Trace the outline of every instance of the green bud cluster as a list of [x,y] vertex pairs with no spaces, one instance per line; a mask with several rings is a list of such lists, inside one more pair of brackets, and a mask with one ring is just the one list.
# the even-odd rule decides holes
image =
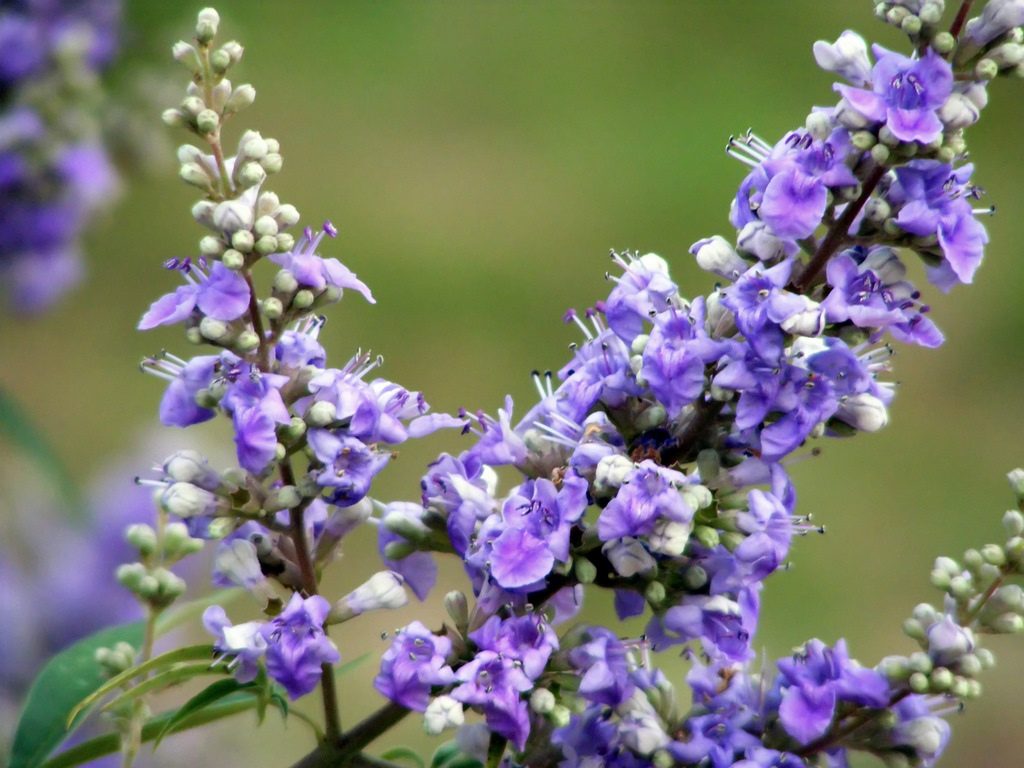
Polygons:
[[101,647],[96,649],[93,656],[94,660],[101,666],[106,674],[112,677],[132,667],[135,663],[136,649],[130,644],[126,642],[118,642],[112,647]]

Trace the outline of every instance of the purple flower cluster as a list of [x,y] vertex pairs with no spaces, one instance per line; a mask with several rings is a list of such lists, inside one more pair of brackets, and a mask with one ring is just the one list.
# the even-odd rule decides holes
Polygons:
[[97,137],[99,126],[80,72],[75,87],[64,87],[69,71],[80,69],[95,75],[108,66],[117,52],[121,8],[119,0],[91,0],[75,3],[33,1],[5,4],[0,11],[0,206],[0,268],[12,306],[28,311],[43,309],[81,279],[80,236],[96,212],[111,202],[119,184],[109,156]]

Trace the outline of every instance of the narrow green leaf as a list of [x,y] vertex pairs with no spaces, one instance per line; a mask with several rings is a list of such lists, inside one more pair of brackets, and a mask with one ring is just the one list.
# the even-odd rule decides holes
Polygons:
[[426,768],[426,764],[417,752],[408,747],[398,746],[388,750],[381,755],[382,759],[390,761],[403,760],[409,761],[418,768]]
[[[118,751],[120,744],[120,736],[116,733],[108,733],[77,745],[59,754],[43,764],[41,768],[68,768],[89,762],[103,756]],[[224,701],[193,713],[168,731],[168,733],[178,733],[255,708],[256,698],[246,691],[240,691],[226,697]],[[142,730],[142,743],[152,741],[164,728],[168,720],[176,715],[177,709],[154,717],[145,723]]]
[[103,706],[103,710],[114,710],[126,703],[141,696],[178,684],[198,676],[211,674],[222,675],[228,673],[224,665],[212,665],[208,662],[198,664],[186,664],[176,665],[153,676],[145,679],[137,685],[123,692]]
[[[77,717],[103,697],[138,676],[165,666],[187,661],[208,660],[212,663],[215,653],[213,645],[205,644],[176,649],[160,655],[116,675],[94,689],[71,708],[65,720],[69,728]],[[138,645],[141,641],[141,633],[139,639],[133,644]]]
[[227,588],[215,592],[210,595],[177,605],[162,613],[156,620],[155,631],[157,637],[163,636],[177,627],[190,621],[195,618],[212,605],[227,605],[246,592],[241,588]]
[[66,467],[60,459],[48,440],[33,422],[21,405],[2,389],[0,389],[0,436],[19,449],[41,469],[59,491],[70,511],[77,517],[81,517],[83,508],[81,496],[77,486]]
[[101,647],[110,647],[119,642],[126,642],[138,647],[142,642],[144,630],[142,621],[103,629],[83,639],[53,657],[39,673],[28,694],[14,737],[9,768],[37,768],[52,751],[66,739],[76,724],[69,725],[71,712],[82,699],[103,685],[105,678],[102,668],[94,659],[94,652]]
[[225,697],[244,689],[255,687],[250,683],[240,683],[233,678],[229,678],[216,681],[202,690],[190,699],[177,710],[171,713],[155,737],[154,748],[158,747],[163,738],[172,731],[184,721],[196,713],[210,707]]
[[481,762],[462,753],[457,742],[453,740],[445,743],[438,747],[431,760],[431,764],[430,768],[484,768]]
[[334,673],[336,678],[342,677],[352,672],[360,666],[370,657],[370,653],[365,653],[357,657],[336,667]]

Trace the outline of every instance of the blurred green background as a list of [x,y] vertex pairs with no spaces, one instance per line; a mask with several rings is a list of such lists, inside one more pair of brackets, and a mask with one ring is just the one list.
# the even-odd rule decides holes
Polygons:
[[[830,76],[815,69],[810,44],[851,27],[886,45],[906,48],[896,33],[873,19],[870,2],[691,0],[687,2],[233,2],[220,2],[222,39],[238,38],[247,50],[233,80],[255,84],[258,102],[229,131],[228,145],[248,126],[280,140],[286,168],[268,184],[313,224],[330,217],[342,232],[323,254],[340,258],[372,287],[379,304],[370,307],[353,294],[331,311],[322,339],[336,365],[360,347],[385,355],[384,375],[425,392],[435,409],[495,409],[507,392],[525,405],[533,396],[530,370],[560,367],[576,334],[559,321],[566,307],[586,307],[607,294],[608,248],[654,250],[668,259],[685,294],[707,292],[713,282],[690,263],[688,245],[714,232],[729,236],[728,203],[745,170],[721,151],[728,136],[751,127],[771,141],[801,122],[811,106],[834,103]],[[1000,537],[999,515],[1012,501],[1003,473],[1024,461],[1024,344],[1024,286],[1021,126],[1024,122],[1024,83],[1009,80],[991,87],[992,103],[969,138],[978,181],[1001,210],[988,227],[993,242],[974,286],[927,297],[948,343],[936,352],[900,349],[894,363],[900,387],[888,429],[853,441],[824,443],[821,458],[793,465],[802,513],[812,512],[829,534],[796,542],[793,569],[769,580],[759,641],[770,658],[810,637],[847,638],[854,654],[870,664],[886,653],[912,650],[899,625],[915,603],[938,595],[926,585],[932,558]],[[6,323],[0,342],[0,382],[27,406],[81,481],[136,446],[155,423],[161,383],[138,373],[137,360],[160,347],[191,353],[173,329],[139,334],[133,325],[152,299],[176,285],[160,262],[193,253],[201,230],[188,216],[193,193],[176,179],[171,147],[186,138],[175,132],[163,172],[130,182],[122,201],[88,241],[88,281],[58,310],[33,322]],[[1018,641],[993,642],[1002,667],[984,680],[988,695],[953,718],[954,740],[944,765],[1019,766],[1015,713],[1023,706],[1024,647]],[[185,72],[166,61],[171,42],[190,35],[197,5],[142,0],[127,3],[128,35],[120,82],[152,67],[184,87]],[[295,722],[284,733],[272,717],[259,732],[243,721],[221,729],[234,749],[252,749],[251,765],[285,765],[309,748],[308,734]],[[346,659],[384,650],[379,633],[417,617],[436,625],[440,612],[431,604],[346,624],[333,634]],[[420,472],[433,454],[462,445],[446,436],[404,449],[375,490],[380,499],[416,499]],[[334,595],[353,587],[376,568],[369,538],[355,539],[328,581]],[[380,702],[369,691],[375,660],[342,682],[342,707],[348,725]],[[412,717],[387,743],[427,744]],[[228,431],[221,425],[197,429],[210,444],[230,445]],[[465,585],[456,563],[448,563],[442,588]],[[605,599],[588,608],[592,617],[613,622]],[[139,472],[161,456],[137,456]],[[153,107],[152,132],[167,132]],[[183,447],[193,434],[172,434]],[[682,675],[673,655],[662,660]]]

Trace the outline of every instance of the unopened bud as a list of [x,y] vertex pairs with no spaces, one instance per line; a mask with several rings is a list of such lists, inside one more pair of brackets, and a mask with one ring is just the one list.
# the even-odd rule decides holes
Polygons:
[[184,163],[179,170],[179,177],[188,184],[195,186],[205,191],[209,191],[212,187],[212,182],[209,176],[203,167],[197,163]]
[[452,590],[446,594],[443,601],[446,611],[451,618],[457,628],[461,631],[468,626],[469,618],[468,600],[466,596],[463,592],[456,590]]
[[328,623],[339,623],[372,610],[400,608],[408,602],[408,595],[404,587],[405,578],[393,571],[382,571],[374,575],[362,585],[336,602],[333,606],[327,619]]
[[557,703],[554,695],[548,688],[536,688],[532,693],[530,697],[530,707],[536,714],[545,715],[551,713],[554,709]]
[[196,117],[196,126],[200,133],[207,134],[212,133],[217,130],[219,123],[219,116],[213,109],[203,109]]
[[242,84],[234,89],[224,106],[224,114],[230,114],[237,113],[250,106],[254,103],[256,96],[255,88],[250,84]]
[[461,703],[449,696],[443,695],[432,699],[424,711],[423,726],[426,733],[432,736],[438,735],[445,730],[462,726],[464,722],[464,711]]
[[210,42],[217,34],[220,18],[218,13],[213,7],[206,7],[198,13],[196,29],[196,36],[199,42],[205,44]]

